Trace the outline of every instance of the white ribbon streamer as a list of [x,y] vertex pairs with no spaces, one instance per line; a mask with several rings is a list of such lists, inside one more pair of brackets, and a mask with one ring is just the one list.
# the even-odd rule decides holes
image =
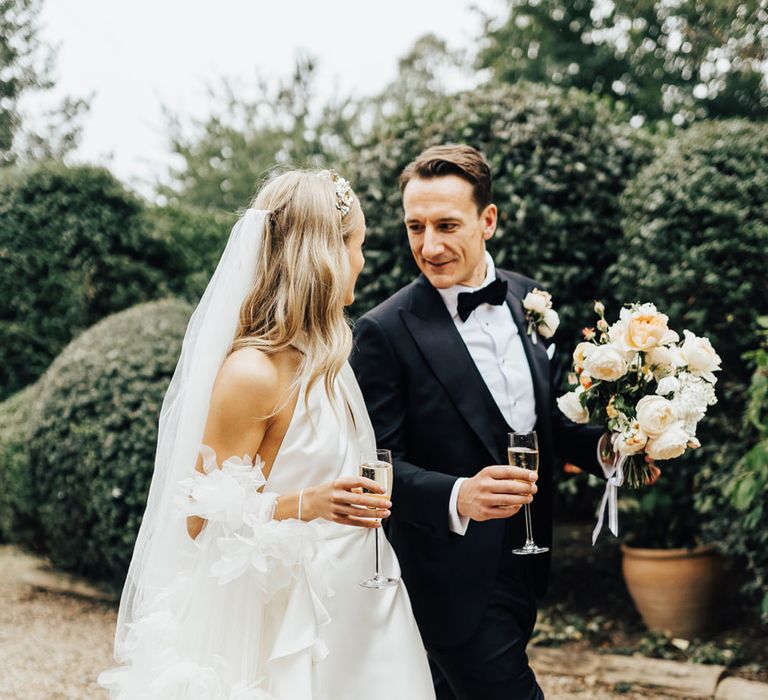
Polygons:
[[614,536],[618,536],[618,488],[624,484],[624,476],[623,467],[628,457],[617,450],[618,434],[614,434],[611,439],[614,452],[614,459],[611,471],[608,476],[602,501],[598,511],[598,520],[592,535],[592,541],[593,547],[603,527],[606,505],[608,508],[608,527]]

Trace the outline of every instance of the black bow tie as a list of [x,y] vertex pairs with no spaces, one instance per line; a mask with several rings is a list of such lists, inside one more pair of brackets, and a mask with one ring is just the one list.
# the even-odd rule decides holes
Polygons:
[[480,305],[484,303],[495,305],[500,305],[504,303],[507,291],[507,281],[496,278],[492,283],[480,289],[473,292],[465,292],[458,295],[457,311],[462,322],[465,322],[472,312]]

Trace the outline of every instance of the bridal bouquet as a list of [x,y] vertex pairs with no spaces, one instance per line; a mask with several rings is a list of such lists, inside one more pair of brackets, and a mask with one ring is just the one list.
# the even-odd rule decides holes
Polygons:
[[584,340],[575,348],[569,382],[576,388],[557,399],[558,407],[572,422],[604,426],[610,432],[613,451],[613,468],[608,480],[597,531],[601,528],[606,501],[610,504],[611,530],[617,535],[616,489],[626,481],[633,489],[642,486],[650,476],[646,456],[659,461],[677,458],[687,450],[700,447],[695,428],[710,406],[716,403],[714,386],[721,361],[708,339],[684,330],[682,341],[675,331],[668,328],[668,317],[660,312],[650,303],[628,305],[621,309],[619,320],[610,326],[606,320],[604,304],[596,301],[594,309],[599,318],[595,327],[584,329]]

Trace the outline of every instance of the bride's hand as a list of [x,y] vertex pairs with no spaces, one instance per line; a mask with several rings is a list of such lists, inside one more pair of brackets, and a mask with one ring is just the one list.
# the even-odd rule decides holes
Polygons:
[[[391,502],[383,495],[386,491],[383,486],[372,480],[361,476],[349,476],[340,478],[328,483],[306,489],[303,498],[302,519],[307,520],[321,518],[340,524],[368,528],[380,527],[380,519],[390,516]],[[360,493],[363,488],[374,493]]]

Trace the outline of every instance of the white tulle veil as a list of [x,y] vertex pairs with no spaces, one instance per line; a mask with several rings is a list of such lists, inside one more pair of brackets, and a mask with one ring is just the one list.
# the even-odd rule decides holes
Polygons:
[[147,613],[147,604],[183,571],[183,560],[195,557],[195,542],[187,536],[185,519],[179,517],[174,506],[178,483],[193,472],[199,453],[215,378],[232,345],[239,323],[241,307],[247,295],[258,282],[256,278],[257,261],[264,237],[265,221],[269,213],[263,210],[247,209],[233,228],[217,267],[187,327],[178,363],[161,407],[155,464],[147,503],[121,599],[115,641],[115,659],[123,662],[130,653],[125,644],[132,624]]

